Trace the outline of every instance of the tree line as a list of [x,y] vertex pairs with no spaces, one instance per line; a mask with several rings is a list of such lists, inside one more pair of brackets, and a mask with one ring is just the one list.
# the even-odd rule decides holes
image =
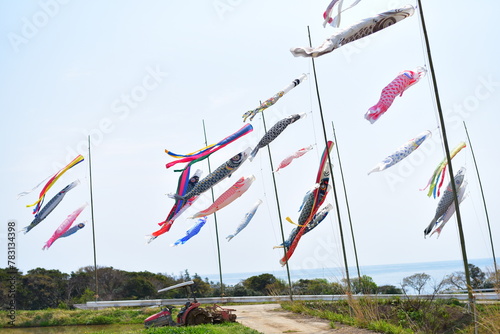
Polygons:
[[[70,308],[74,305],[93,301],[187,298],[186,291],[180,288],[158,293],[160,289],[190,280],[194,281],[193,290],[197,297],[240,296],[285,295],[290,294],[290,288],[287,282],[268,273],[249,277],[234,285],[223,285],[222,290],[219,282],[214,283],[207,278],[203,279],[197,274],[192,275],[186,270],[178,275],[146,272],[130,272],[109,267],[97,267],[97,287],[96,283],[96,273],[93,266],[86,266],[68,274],[52,269],[36,268],[24,273],[18,271],[15,275],[16,295],[15,300],[17,310],[36,310],[50,308]],[[438,283],[432,282],[430,276],[424,273],[418,273],[404,278],[399,288],[392,285],[378,286],[369,275],[350,279],[352,294],[383,294],[422,293],[431,286],[432,293],[466,290],[464,272],[454,272]],[[345,294],[347,290],[347,282],[344,278],[339,282],[330,282],[326,279],[317,278],[315,279],[300,279],[292,283],[291,292],[296,295],[328,295]],[[494,286],[494,275],[487,275],[479,268],[471,264],[469,266],[473,288],[490,288]],[[0,303],[2,309],[7,309],[9,300],[9,291],[12,281],[12,269],[0,269]]]

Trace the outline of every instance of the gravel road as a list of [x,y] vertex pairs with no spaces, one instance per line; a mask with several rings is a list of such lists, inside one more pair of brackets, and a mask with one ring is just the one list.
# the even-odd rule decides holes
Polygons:
[[368,334],[376,332],[338,324],[335,325],[335,329],[331,328],[328,320],[321,319],[309,316],[297,314],[292,312],[286,311],[281,308],[279,304],[261,304],[257,305],[233,305],[228,307],[236,310],[237,322],[256,330],[264,334],[301,333],[322,334],[328,334],[332,333],[339,334]]

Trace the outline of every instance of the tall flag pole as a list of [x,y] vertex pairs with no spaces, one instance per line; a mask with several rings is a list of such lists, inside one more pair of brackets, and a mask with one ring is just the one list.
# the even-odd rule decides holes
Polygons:
[[99,296],[98,293],[98,277],[97,268],[96,253],[95,230],[94,219],[93,200],[92,183],[91,160],[91,139],[89,134],[88,139],[88,149],[89,171],[89,176],[90,198],[90,203],[91,217],[92,225],[93,247],[94,266],[95,280],[95,301],[98,301]]
[[488,212],[485,199],[481,180],[475,157],[472,146],[469,136],[465,121],[463,121],[463,123],[467,137],[467,140],[469,144],[470,151],[471,151],[479,184],[482,197],[485,214],[488,227],[489,234],[494,264],[495,278],[497,284],[500,283],[499,276],[494,247],[491,230]]
[[[340,235],[344,260],[345,269],[346,273],[347,291],[350,295],[351,291],[351,286],[347,258],[346,251],[340,214],[338,201],[333,173],[331,159],[329,154],[327,154],[330,171],[332,186],[337,214]],[[326,130],[320,97],[315,66],[314,56],[311,59],[315,81],[315,85],[319,107],[320,114],[322,123],[323,132],[325,144],[327,147],[328,143],[326,134]],[[308,32],[309,43],[312,48],[312,45],[310,33],[309,26],[307,26]]]
[[[218,262],[219,270],[221,298],[222,297],[224,296],[224,289],[222,275],[221,258],[220,251],[220,247],[218,231],[217,216],[216,212],[213,213],[215,225],[216,242],[217,246]],[[205,145],[208,145],[206,132],[204,119],[203,121],[202,119],[204,133]],[[207,160],[208,164],[209,174],[211,173],[210,159],[208,156]],[[212,202],[215,200],[213,188],[211,188],[211,192]]]
[[469,301],[472,306],[474,302],[467,257],[465,243],[465,239],[463,231],[461,216],[459,206],[459,202],[457,196],[457,191],[455,183],[453,170],[451,162],[451,158],[446,131],[444,118],[441,106],[438,90],[437,81],[435,75],[429,42],[423,12],[421,1],[418,0],[418,5],[427,54],[436,102],[440,122],[440,126],[442,134],[444,148],[445,150],[451,187],[453,192],[456,215],[463,261],[468,294]]
[[340,169],[341,180],[343,185],[344,195],[346,203],[347,212],[350,226],[351,233],[353,245],[356,264],[357,271],[359,282],[361,282],[361,275],[359,265],[356,245],[353,228],[349,205],[346,187],[345,184],[342,166],[341,163],[340,154],[334,126],[333,121],[332,122],[332,127],[335,144],[337,155],[339,162],[339,171]]
[[[283,246],[285,243],[285,239],[282,220],[281,219],[281,214],[279,202],[277,189],[275,177],[275,173],[271,173],[273,181],[276,200],[279,220],[280,224],[280,228]],[[291,279],[288,261],[285,262],[286,266],[287,274],[289,289],[290,300],[293,301],[293,296]],[[270,167],[272,172],[274,170],[270,148],[270,145],[267,145],[268,154],[270,162]],[[265,120],[264,113],[262,113],[262,117],[264,129],[264,132],[267,133],[266,125]],[[283,247],[284,255],[285,257],[286,255],[286,247]]]

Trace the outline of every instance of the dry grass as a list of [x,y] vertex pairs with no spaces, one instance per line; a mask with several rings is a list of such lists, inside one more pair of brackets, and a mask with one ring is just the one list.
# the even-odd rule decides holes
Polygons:
[[[351,298],[345,301],[329,302],[304,302],[282,303],[283,308],[298,312],[307,314],[358,327],[365,328],[383,333],[395,334],[400,333],[456,333],[461,330],[465,333],[470,333],[464,330],[468,329],[473,322],[473,317],[464,305],[455,300],[445,301],[437,301],[401,299],[393,299],[379,300],[371,298]],[[488,317],[480,317],[483,321],[483,327],[493,328],[491,322],[486,323],[486,319],[492,319]],[[500,332],[488,332],[483,333],[500,333]]]
[[496,303],[492,304],[481,304],[477,305],[477,325],[472,324],[463,330],[458,333],[465,334],[470,334],[475,333],[474,327],[477,326],[478,333],[483,334],[496,334],[500,333],[500,303]]

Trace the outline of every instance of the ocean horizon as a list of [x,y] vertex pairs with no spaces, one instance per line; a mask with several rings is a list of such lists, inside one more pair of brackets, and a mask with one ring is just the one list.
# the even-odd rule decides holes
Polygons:
[[[360,266],[359,270],[362,277],[365,275],[371,277],[377,286],[390,285],[400,287],[404,278],[417,273],[424,273],[431,276],[431,280],[437,284],[446,276],[455,272],[464,272],[463,260],[451,260],[449,261],[439,261],[398,264],[389,264]],[[330,282],[339,282],[346,277],[344,267],[332,267],[328,268],[320,268],[310,269],[290,270],[290,276],[292,283],[301,279],[314,279],[319,278],[326,279]],[[250,277],[268,273],[273,275],[277,278],[288,281],[288,276],[285,268],[280,271],[272,271],[229,273],[222,272],[222,280],[224,284],[233,286]],[[493,271],[494,265],[493,258],[484,258],[480,259],[468,259],[468,263],[477,266],[486,274]],[[220,273],[198,275],[204,279],[208,278],[209,281],[216,282],[220,282]],[[358,274],[357,267],[349,266],[349,278],[357,278]]]

